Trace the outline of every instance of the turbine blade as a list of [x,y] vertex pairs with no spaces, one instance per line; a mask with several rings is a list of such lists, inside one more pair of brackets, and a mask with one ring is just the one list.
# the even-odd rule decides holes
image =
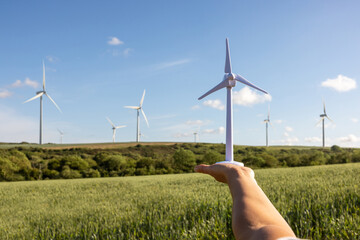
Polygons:
[[116,126],[112,123],[112,122],[107,116],[106,118],[110,124],[114,127]]
[[43,91],[45,91],[45,69],[44,60],[43,63]]
[[139,107],[143,107],[142,106],[144,100],[145,94],[145,88],[144,90],[143,95],[141,100],[140,103]]
[[62,113],[61,109],[59,107],[55,102],[55,101],[50,97],[51,96],[46,93],[44,94],[51,100],[58,110]]
[[137,106],[136,106],[124,106],[124,108],[136,109],[137,110],[141,108]]
[[148,127],[149,127],[149,124],[146,116],[142,108],[141,111],[146,122]]
[[57,129],[60,134],[63,135],[63,132],[59,129]]
[[235,80],[236,80],[242,83],[258,90],[266,94],[269,94],[266,91],[258,87],[251,83],[243,77],[241,75],[235,74]]
[[120,125],[122,126],[117,126],[115,127],[116,129],[126,127],[126,125]]
[[326,111],[325,102],[323,100],[323,110],[325,115],[326,115]]
[[317,126],[318,126],[324,118],[325,117],[321,117],[319,121],[314,125]]
[[37,98],[38,98],[44,94],[44,92],[41,92],[39,93],[35,96],[29,99],[22,103],[24,103],[29,102]]
[[326,118],[332,122],[333,123],[335,122],[326,115]]
[[225,73],[231,73],[231,63],[230,52],[228,38],[226,38],[226,54],[225,69]]
[[212,93],[220,89],[224,88],[228,86],[228,82],[229,81],[225,80],[223,81],[210,90],[200,97],[197,99],[200,100]]

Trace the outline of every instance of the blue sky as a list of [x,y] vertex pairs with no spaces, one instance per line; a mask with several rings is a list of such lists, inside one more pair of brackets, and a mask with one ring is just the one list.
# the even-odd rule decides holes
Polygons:
[[221,81],[224,73],[225,51],[225,38],[229,37],[232,63],[232,70],[270,93],[271,98],[238,85],[234,89],[234,143],[244,145],[265,145],[265,126],[262,122],[265,118],[270,104],[273,127],[269,128],[270,145],[321,145],[321,128],[315,126],[322,111],[322,99],[326,101],[327,113],[335,123],[326,122],[327,145],[354,146],[360,146],[360,97],[358,83],[360,76],[360,16],[358,12],[360,5],[358,1],[307,1],[286,0],[280,1],[58,1],[1,1],[0,9],[0,142],[38,142],[39,116],[39,99],[22,104],[41,89],[42,73],[42,60],[45,62],[47,91],[64,112],[60,113],[48,99],[44,99],[44,142],[58,143],[60,139],[59,129],[64,132],[63,143],[111,142],[112,130],[105,117],[109,117],[116,125],[128,125],[117,131],[116,142],[134,141],[136,136],[136,111],[122,106],[138,104],[145,88],[144,110],[150,123],[149,129],[141,117],[142,141],[173,141],[194,142],[193,132],[199,131],[199,141],[204,142],[225,142],[225,110],[226,90],[219,91],[200,101],[196,99]]

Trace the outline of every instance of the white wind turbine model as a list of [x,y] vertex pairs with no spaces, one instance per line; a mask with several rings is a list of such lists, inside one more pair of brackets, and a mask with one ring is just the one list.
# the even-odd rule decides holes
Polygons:
[[63,136],[64,135],[63,131],[62,131],[59,129],[57,129],[60,135],[60,144],[62,144]]
[[29,102],[35,99],[40,98],[40,129],[39,140],[39,144],[42,144],[42,117],[43,119],[42,112],[43,112],[42,101],[43,95],[46,95],[53,103],[57,109],[61,112],[62,112],[58,105],[55,102],[46,91],[45,88],[45,66],[43,61],[43,90],[41,91],[36,92],[36,96],[33,97],[24,102],[24,103]]
[[232,128],[233,126],[232,105],[232,88],[235,87],[237,81],[256,89],[262,92],[267,94],[267,92],[256,86],[251,83],[240,75],[232,73],[231,67],[231,63],[229,45],[227,37],[226,40],[226,53],[225,70],[225,74],[222,82],[197,99],[200,100],[212,93],[220,89],[225,88],[227,89],[227,94],[226,131],[226,152],[225,161],[219,162],[220,163],[229,163],[238,165],[243,166],[243,163],[238,162],[234,161],[233,156],[233,132]]
[[125,125],[123,125],[115,126],[112,122],[107,116],[106,118],[111,125],[112,127],[113,132],[113,136],[112,139],[114,144],[115,141],[116,129],[122,128],[127,126]]
[[128,108],[137,110],[137,129],[136,138],[136,142],[139,142],[140,140],[140,116],[139,112],[141,111],[144,118],[146,122],[148,127],[149,127],[149,124],[145,114],[142,107],[145,95],[145,91],[144,89],[143,95],[140,102],[139,106],[125,106],[125,108]]
[[271,124],[270,119],[270,107],[268,107],[268,112],[267,119],[264,120],[264,122],[266,125],[266,147],[268,147],[268,124]]
[[324,123],[325,119],[326,118],[332,122],[333,122],[328,116],[326,113],[325,103],[323,100],[323,114],[320,114],[320,118],[321,118],[319,122],[316,124],[320,124],[318,123],[322,122],[322,147],[325,147],[325,127]]

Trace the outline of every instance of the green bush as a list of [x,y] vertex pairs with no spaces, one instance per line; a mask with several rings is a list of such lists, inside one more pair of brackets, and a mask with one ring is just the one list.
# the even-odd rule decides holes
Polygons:
[[184,148],[181,148],[175,152],[173,156],[174,162],[174,164],[177,169],[178,170],[186,172],[192,171],[193,167],[196,165],[196,161],[194,153],[192,151],[183,149]]

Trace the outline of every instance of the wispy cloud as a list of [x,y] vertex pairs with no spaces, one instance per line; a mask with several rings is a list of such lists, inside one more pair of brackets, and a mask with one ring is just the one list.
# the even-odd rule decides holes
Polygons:
[[289,137],[287,138],[279,141],[283,144],[288,145],[293,145],[294,143],[298,143],[299,141],[300,140],[296,137]]
[[233,103],[236,104],[244,106],[251,106],[256,104],[261,103],[268,101],[271,101],[272,98],[271,95],[267,94],[260,94],[250,89],[250,88],[246,86],[239,91],[234,91],[233,99]]
[[114,46],[124,44],[124,42],[120,40],[116,37],[109,37],[110,40],[107,42],[109,45],[113,45]]
[[360,137],[358,137],[353,134],[349,134],[349,135],[344,137],[340,137],[338,140],[341,142],[352,142],[350,143],[360,142]]
[[189,120],[184,124],[189,125],[204,125],[204,121],[200,120]]
[[220,100],[216,99],[217,100],[207,100],[203,102],[204,107],[205,106],[207,106],[220,110],[224,110],[225,108],[225,107]]
[[360,119],[354,118],[350,118],[350,119],[353,123],[357,123],[359,120]]
[[20,87],[29,86],[35,88],[37,88],[39,85],[39,83],[30,79],[31,78],[26,78],[23,82],[20,80],[16,80],[12,85],[11,83],[11,87],[17,88]]
[[200,105],[195,105],[190,108],[193,110],[195,110],[200,109]]
[[225,128],[221,126],[222,127],[220,127],[216,129],[204,129],[202,132],[202,134],[223,134],[225,132]]
[[293,128],[289,126],[286,126],[285,129],[285,131],[290,132],[294,131],[293,130]]
[[341,75],[336,76],[338,77],[333,79],[328,79],[320,84],[322,85],[320,86],[331,88],[339,92],[346,92],[356,88],[357,86],[356,82],[355,80],[345,76]]
[[57,57],[53,56],[46,56],[46,58],[48,61],[54,63],[52,62],[57,62],[59,59]]
[[11,96],[12,94],[12,92],[11,92],[6,89],[0,89],[0,98],[7,98]]
[[305,140],[305,142],[314,143],[321,142],[322,141],[321,138],[317,137],[307,137],[303,140]]
[[282,124],[283,122],[283,120],[280,119],[272,121],[277,124]]
[[176,66],[182,65],[190,62],[192,60],[188,59],[183,59],[179,60],[170,62],[167,62],[161,63],[155,66],[156,71],[157,70],[160,70],[173,67]]
[[127,48],[123,50],[123,54],[125,57],[129,56],[131,51],[133,51],[133,49],[129,48]]

